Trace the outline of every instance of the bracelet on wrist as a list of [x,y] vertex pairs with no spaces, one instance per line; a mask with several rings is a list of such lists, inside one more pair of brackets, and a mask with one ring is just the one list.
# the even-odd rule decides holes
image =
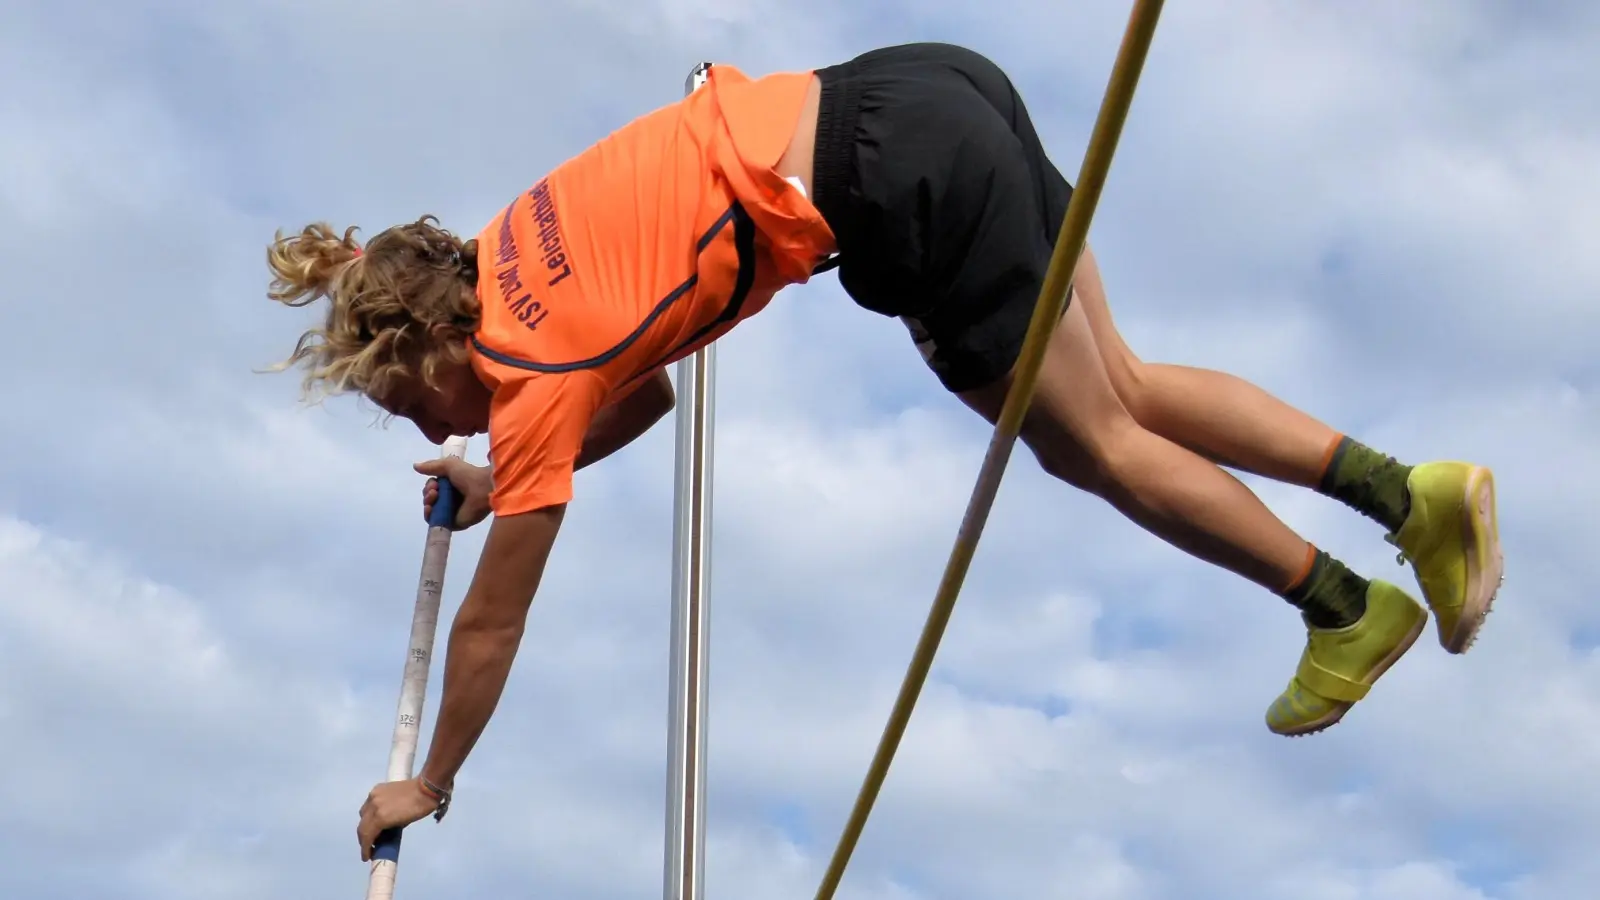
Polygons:
[[437,821],[442,821],[449,808],[452,797],[452,792],[433,783],[423,775],[419,775],[416,780],[421,791],[437,804],[433,817]]

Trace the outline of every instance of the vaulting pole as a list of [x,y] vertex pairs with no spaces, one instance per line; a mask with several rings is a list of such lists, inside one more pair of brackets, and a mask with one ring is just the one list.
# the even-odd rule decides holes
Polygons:
[[[430,516],[422,562],[387,771],[388,781],[403,781],[411,778],[418,748],[422,716],[454,520],[460,504],[460,495],[448,479],[439,478],[439,495]],[[402,831],[396,828],[382,832],[376,840],[369,872],[367,900],[393,900]],[[467,445],[467,438],[452,437],[443,444],[441,458],[463,458]]]

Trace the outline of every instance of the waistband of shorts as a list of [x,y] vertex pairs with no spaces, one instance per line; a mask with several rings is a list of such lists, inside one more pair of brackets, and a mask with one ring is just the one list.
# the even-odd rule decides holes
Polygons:
[[821,84],[819,109],[813,153],[813,203],[837,236],[844,221],[851,185],[855,175],[855,132],[861,106],[861,82],[858,63],[852,61],[815,70]]

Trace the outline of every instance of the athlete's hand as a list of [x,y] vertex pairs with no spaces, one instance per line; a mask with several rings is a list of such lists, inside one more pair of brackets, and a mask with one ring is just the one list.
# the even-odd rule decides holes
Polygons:
[[489,496],[493,488],[492,468],[475,466],[456,458],[436,458],[414,464],[415,471],[429,476],[423,488],[423,519],[428,519],[438,498],[438,477],[447,477],[462,497],[454,526],[454,530],[463,530],[478,524],[490,514]]
[[371,861],[374,846],[380,834],[390,828],[407,826],[435,812],[440,803],[423,791],[418,779],[382,783],[373,788],[360,810],[358,837],[362,862]]

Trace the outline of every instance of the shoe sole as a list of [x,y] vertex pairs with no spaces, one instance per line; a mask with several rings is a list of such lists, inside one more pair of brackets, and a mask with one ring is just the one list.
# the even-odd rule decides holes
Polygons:
[[[1403,639],[1388,656],[1381,660],[1374,670],[1369,685],[1373,685],[1414,645],[1427,625],[1429,617],[1425,614],[1420,616]],[[1274,733],[1287,737],[1303,737],[1320,732],[1338,723],[1355,704],[1338,704],[1327,714],[1310,722],[1282,731],[1274,730]]]
[[1504,568],[1503,555],[1499,539],[1493,474],[1488,468],[1474,467],[1467,477],[1462,504],[1461,535],[1466,568],[1465,596],[1463,606],[1454,628],[1448,635],[1441,635],[1441,643],[1445,650],[1453,654],[1464,654],[1473,644],[1492,607],[1503,579]]

